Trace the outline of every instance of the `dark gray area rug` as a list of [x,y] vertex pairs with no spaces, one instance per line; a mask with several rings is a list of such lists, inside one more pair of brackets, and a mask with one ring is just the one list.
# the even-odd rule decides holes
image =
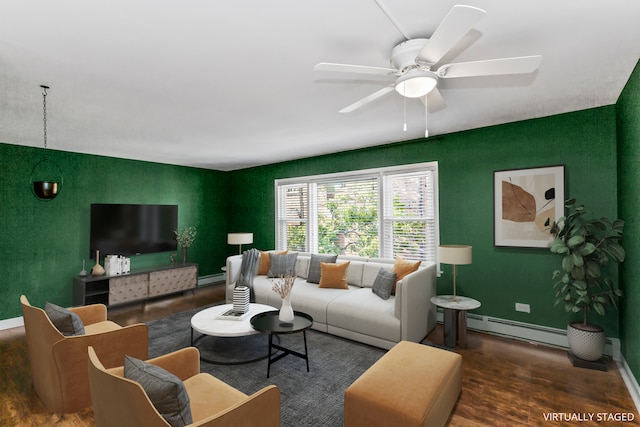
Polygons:
[[[346,388],[387,351],[309,329],[307,336],[310,372],[306,372],[306,362],[302,359],[289,355],[271,365],[270,378],[267,378],[267,360],[237,365],[224,365],[201,362],[201,371],[209,373],[247,394],[251,394],[268,385],[273,384],[279,387],[281,392],[281,426],[343,426],[343,401]],[[241,361],[268,355],[268,335],[258,334],[247,337],[227,338],[204,337],[195,342],[203,358],[223,362]],[[184,312],[149,322],[149,357],[155,357],[191,345],[190,318],[202,308]],[[299,352],[304,352],[303,334],[280,335],[281,345]],[[195,332],[195,338],[201,335]]]

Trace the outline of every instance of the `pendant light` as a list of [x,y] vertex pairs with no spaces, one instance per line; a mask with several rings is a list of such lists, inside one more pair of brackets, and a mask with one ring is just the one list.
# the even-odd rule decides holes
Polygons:
[[31,173],[31,186],[34,194],[40,201],[49,201],[54,199],[61,191],[63,180],[62,171],[55,161],[48,158],[47,153],[47,128],[46,105],[46,99],[48,86],[43,85],[39,86],[43,89],[43,119],[44,141],[44,158],[36,164]]

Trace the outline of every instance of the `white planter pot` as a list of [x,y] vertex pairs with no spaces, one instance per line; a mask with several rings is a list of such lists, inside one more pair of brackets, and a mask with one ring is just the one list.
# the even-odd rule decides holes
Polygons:
[[585,330],[580,322],[568,324],[567,331],[567,336],[571,352],[578,358],[588,361],[596,361],[601,359],[604,353],[605,341],[604,331],[600,327],[588,324],[588,330]]

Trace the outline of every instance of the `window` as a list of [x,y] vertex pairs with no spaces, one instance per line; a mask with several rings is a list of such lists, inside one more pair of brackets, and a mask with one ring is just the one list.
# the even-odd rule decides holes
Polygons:
[[276,248],[317,253],[329,253],[391,258],[399,255],[406,259],[435,262],[437,245],[439,240],[437,217],[437,162],[335,174],[276,180],[277,201],[276,206],[277,229]]

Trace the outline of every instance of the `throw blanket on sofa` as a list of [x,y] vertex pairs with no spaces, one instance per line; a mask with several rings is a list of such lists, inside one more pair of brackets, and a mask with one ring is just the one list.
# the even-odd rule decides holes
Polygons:
[[235,287],[244,286],[248,287],[250,291],[250,302],[255,302],[255,295],[253,287],[253,279],[257,270],[257,266],[260,254],[259,250],[254,248],[243,252],[243,256],[239,275]]

